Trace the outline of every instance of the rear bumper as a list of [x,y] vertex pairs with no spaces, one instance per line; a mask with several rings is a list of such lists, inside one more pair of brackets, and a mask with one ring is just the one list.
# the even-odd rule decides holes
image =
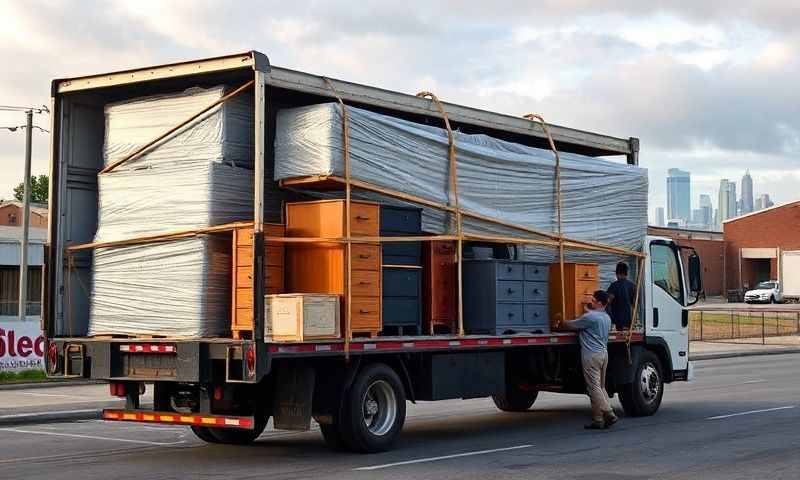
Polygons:
[[[215,339],[202,340],[132,339],[56,338],[48,341],[45,363],[47,375],[53,378],[81,378],[112,381],[135,381],[146,382],[169,381],[185,383],[203,383],[226,382],[256,383],[269,372],[270,364],[269,357],[264,345],[245,340]],[[244,360],[246,351],[253,349],[255,356],[254,369],[248,369]],[[54,345],[57,353],[53,358],[50,354],[50,345]]]
[[121,421],[147,423],[152,423],[201,426],[219,428],[235,428],[252,430],[254,427],[255,417],[202,414],[183,414],[172,412],[162,412],[138,410],[127,410],[107,409],[103,411],[102,419],[112,421]]

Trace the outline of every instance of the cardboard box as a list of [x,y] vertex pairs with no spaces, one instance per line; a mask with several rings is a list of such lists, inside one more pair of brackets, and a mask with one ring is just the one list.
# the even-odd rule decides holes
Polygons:
[[298,293],[294,294],[277,294],[265,296],[265,341],[272,342],[301,341],[340,338],[340,296],[335,294],[319,294]]

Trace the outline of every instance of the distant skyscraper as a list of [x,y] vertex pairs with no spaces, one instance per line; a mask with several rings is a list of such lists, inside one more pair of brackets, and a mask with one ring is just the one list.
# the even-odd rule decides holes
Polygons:
[[657,207],[656,210],[656,225],[660,227],[666,226],[665,225],[665,221],[664,208],[662,207]]
[[691,205],[690,172],[674,168],[668,170],[667,185],[667,213],[669,219],[682,219],[688,223],[691,219]]
[[741,181],[741,201],[740,214],[752,213],[754,205],[753,198],[753,181],[748,169]]
[[771,200],[768,194],[762,194],[756,199],[755,204],[755,210],[759,210],[773,206],[775,205]]
[[700,217],[696,223],[702,224],[704,228],[708,229],[712,226],[713,218],[713,208],[710,196],[702,193],[699,197],[699,203]]
[[735,217],[737,213],[736,210],[737,205],[736,186],[734,182],[730,182],[727,178],[720,181],[720,186],[718,196],[718,228],[726,220]]

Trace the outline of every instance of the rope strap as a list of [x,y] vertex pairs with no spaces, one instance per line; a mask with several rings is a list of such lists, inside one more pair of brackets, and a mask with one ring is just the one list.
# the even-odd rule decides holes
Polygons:
[[449,170],[450,196],[451,202],[455,209],[457,245],[456,253],[457,269],[458,295],[458,330],[459,336],[464,336],[463,311],[463,296],[462,261],[463,241],[462,214],[459,205],[458,185],[457,176],[457,160],[454,136],[447,113],[438,97],[434,93],[426,91],[418,92],[416,97],[425,98],[429,98],[432,100],[443,119],[448,136],[448,150]]

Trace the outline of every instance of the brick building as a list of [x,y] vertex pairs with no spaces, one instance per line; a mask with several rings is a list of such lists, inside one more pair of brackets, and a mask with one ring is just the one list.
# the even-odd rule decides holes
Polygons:
[[725,243],[722,232],[718,232],[648,226],[648,235],[660,236],[670,238],[681,246],[694,248],[699,256],[703,267],[702,277],[703,281],[703,288],[706,296],[720,296],[724,293],[723,282],[725,263]]
[[745,290],[753,288],[759,281],[781,279],[781,260],[787,252],[800,251],[800,201],[797,201],[761,210],[725,221],[723,225],[726,261],[725,282],[729,290]]
[[[21,226],[22,222],[23,212],[22,203],[18,201],[0,201],[0,226]],[[32,203],[30,207],[30,227],[37,228],[47,228],[48,218],[48,210],[46,205],[36,204]]]

